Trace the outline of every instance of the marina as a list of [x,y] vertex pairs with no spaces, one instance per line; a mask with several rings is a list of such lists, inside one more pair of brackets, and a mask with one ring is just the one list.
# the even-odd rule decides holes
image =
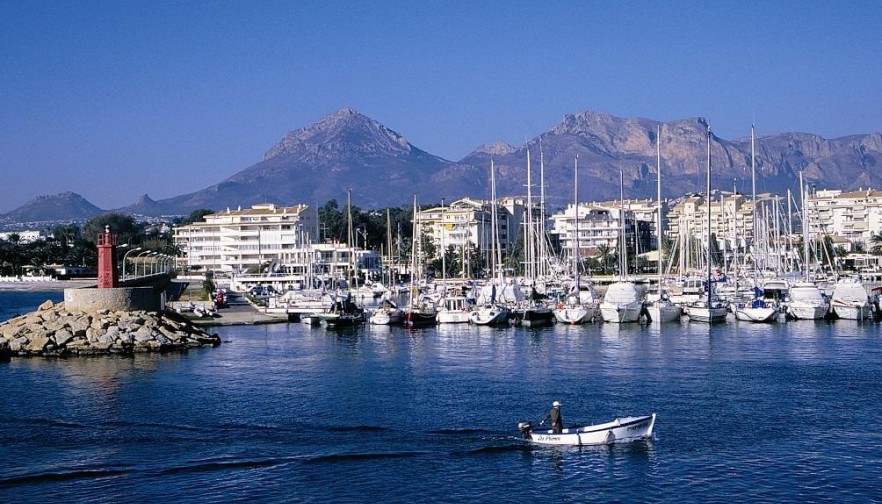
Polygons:
[[[198,503],[224,501],[232,495],[258,503],[300,500],[362,501],[369,494],[400,501],[516,502],[579,494],[600,501],[704,502],[734,497],[754,501],[871,501],[882,491],[877,478],[882,457],[879,428],[868,422],[882,399],[882,324],[844,320],[794,321],[768,325],[731,321],[726,324],[559,324],[538,328],[444,324],[419,329],[369,324],[335,330],[296,323],[216,327],[224,343],[211,351],[77,359],[15,359],[0,365],[9,393],[0,412],[5,468],[0,475],[0,500],[47,501],[75,494],[82,501],[109,502],[119,493],[140,501],[168,499]],[[515,426],[518,421],[538,422],[554,400],[562,401],[566,428],[656,412],[652,439],[611,446],[547,447],[527,443]],[[0,293],[8,307],[26,293]]]

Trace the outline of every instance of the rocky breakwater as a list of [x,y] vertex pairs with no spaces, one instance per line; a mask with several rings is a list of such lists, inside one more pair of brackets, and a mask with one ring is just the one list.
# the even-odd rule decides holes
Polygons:
[[181,316],[172,312],[155,313],[142,311],[121,311],[99,310],[95,312],[70,312],[65,310],[63,302],[57,305],[48,300],[34,312],[11,319],[0,324],[0,357],[7,358],[14,356],[54,356],[59,357],[81,355],[132,354],[137,353],[175,351],[220,345],[219,335],[210,335]]

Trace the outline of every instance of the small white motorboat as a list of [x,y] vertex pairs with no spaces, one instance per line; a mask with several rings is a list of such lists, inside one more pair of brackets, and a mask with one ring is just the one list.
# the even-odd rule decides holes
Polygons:
[[561,433],[553,433],[551,429],[533,430],[532,422],[520,422],[517,427],[525,439],[538,444],[548,445],[581,446],[604,445],[616,443],[623,443],[645,439],[651,439],[657,414],[653,413],[647,416],[617,418],[607,423],[567,429],[563,429]]

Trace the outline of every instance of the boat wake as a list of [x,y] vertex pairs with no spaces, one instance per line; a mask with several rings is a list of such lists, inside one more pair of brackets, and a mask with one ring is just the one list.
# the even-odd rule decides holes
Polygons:
[[447,429],[442,429],[426,431],[430,434],[453,435],[463,435],[486,434],[495,434],[498,432],[484,429],[464,428],[456,429],[451,428]]
[[451,452],[451,455],[458,456],[481,455],[516,452],[530,452],[535,448],[527,444],[512,444],[510,445],[486,446],[460,451]]
[[304,459],[303,463],[330,463],[350,461],[379,460],[377,459],[398,459],[403,458],[418,457],[430,454],[432,452],[420,451],[406,451],[404,452],[387,452],[365,453],[346,453],[322,455]]
[[0,489],[29,485],[86,479],[97,479],[123,475],[133,472],[131,469],[97,469],[83,468],[67,471],[45,472],[40,473],[26,474],[0,479]]
[[157,475],[167,475],[219,471],[226,471],[234,469],[243,469],[263,467],[273,467],[288,463],[298,460],[292,456],[287,458],[277,458],[250,460],[240,460],[236,459],[224,460],[213,460],[199,461],[189,464],[166,468],[157,471]]
[[388,428],[380,426],[366,425],[359,425],[355,426],[330,426],[322,430],[334,432],[390,432],[393,430]]

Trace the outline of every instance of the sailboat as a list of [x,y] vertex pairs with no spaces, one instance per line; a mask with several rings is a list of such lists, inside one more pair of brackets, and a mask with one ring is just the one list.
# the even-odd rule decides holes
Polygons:
[[620,186],[620,218],[621,224],[619,244],[620,245],[619,262],[620,279],[609,286],[599,306],[603,322],[620,323],[638,322],[643,310],[643,291],[637,287],[635,282],[626,278],[628,274],[623,187],[623,172],[620,172],[621,181]]
[[538,299],[537,292],[538,275],[537,270],[538,263],[537,258],[541,253],[537,254],[541,247],[536,244],[541,238],[533,227],[533,216],[530,151],[528,147],[527,152],[527,197],[525,227],[525,275],[529,283],[529,296],[518,303],[512,311],[512,320],[517,324],[529,327],[536,327],[551,324],[554,320],[553,311]]
[[687,306],[686,311],[691,321],[710,323],[718,323],[725,322],[727,314],[727,308],[716,294],[712,274],[711,245],[712,234],[711,229],[711,152],[711,130],[708,124],[707,133],[707,175],[706,194],[707,216],[707,228],[706,247],[707,267],[705,283],[706,287],[705,293],[697,300]]
[[352,294],[351,290],[354,253],[352,245],[351,189],[347,197],[348,234],[347,239],[349,247],[349,264],[347,270],[347,280],[346,285],[347,289],[346,293],[338,292],[334,294],[332,303],[328,310],[322,313],[318,314],[319,319],[329,328],[346,327],[357,325],[365,322],[365,313],[362,307],[352,301]]
[[816,320],[825,318],[830,310],[830,303],[820,288],[812,281],[810,273],[809,238],[808,212],[806,204],[806,193],[802,172],[800,172],[800,185],[802,210],[803,272],[802,281],[793,283],[790,288],[788,294],[789,299],[785,305],[786,317],[793,319],[799,319]]
[[492,235],[491,242],[491,264],[492,278],[490,283],[482,287],[478,297],[478,304],[474,310],[469,313],[469,322],[478,325],[494,325],[507,324],[510,314],[509,308],[502,303],[500,297],[504,286],[500,272],[499,264],[500,248],[498,240],[497,208],[495,182],[495,165],[491,158],[491,231]]
[[657,238],[657,250],[658,254],[657,261],[657,298],[646,303],[646,310],[651,322],[660,323],[666,323],[679,321],[682,311],[681,307],[672,303],[668,296],[663,290],[663,270],[662,243],[664,235],[662,228],[661,171],[660,151],[661,135],[661,125],[659,125],[657,135],[657,222],[656,226]]
[[580,252],[578,190],[578,154],[574,162],[574,248],[572,256],[574,280],[564,299],[560,300],[553,312],[557,322],[568,324],[581,324],[594,321],[599,312],[599,298],[593,286],[589,281],[580,281],[579,268]]
[[413,211],[414,219],[413,237],[411,255],[411,269],[410,298],[409,306],[405,310],[405,325],[409,327],[424,327],[436,324],[437,306],[432,298],[421,294],[417,280],[421,276],[422,270],[419,258],[420,253],[421,237],[417,199],[415,194]]
[[[745,303],[736,303],[734,307],[733,311],[737,320],[751,322],[767,323],[776,321],[778,317],[778,310],[777,306],[771,305],[764,300],[763,295],[763,290],[759,287],[757,278],[758,268],[754,263],[753,273],[754,293],[754,299]],[[754,203],[753,211],[754,235],[754,240],[756,240],[757,230],[757,220],[758,216],[755,183],[755,142],[754,127],[752,124],[751,129],[751,155],[753,190],[752,198]],[[754,250],[754,254],[758,253]]]

